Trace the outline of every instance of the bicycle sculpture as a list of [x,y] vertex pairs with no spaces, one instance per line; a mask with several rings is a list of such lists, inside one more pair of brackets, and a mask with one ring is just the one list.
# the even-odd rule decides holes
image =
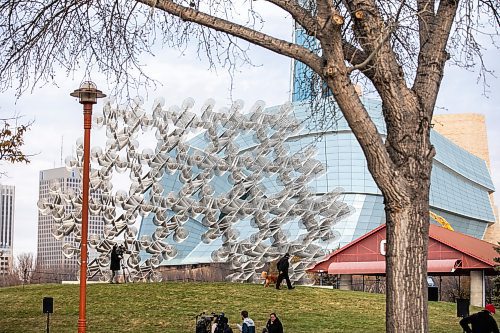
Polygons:
[[[325,167],[314,158],[315,149],[311,144],[291,152],[286,141],[301,132],[300,122],[290,115],[293,105],[286,103],[272,112],[264,111],[264,102],[258,101],[247,114],[240,113],[244,103],[237,101],[229,108],[214,112],[214,100],[208,100],[197,114],[192,111],[194,101],[186,98],[181,107],[175,106],[165,109],[162,100],[155,101],[151,115],[145,113],[139,100],[129,107],[118,107],[106,102],[102,115],[93,115],[95,128],[105,127],[107,139],[104,149],[95,146],[91,150],[91,167],[89,209],[91,215],[101,215],[104,223],[103,235],[89,234],[89,246],[98,252],[99,256],[88,264],[89,277],[98,275],[104,280],[109,278],[109,256],[112,246],[118,241],[124,245],[128,258],[124,261],[130,280],[160,281],[162,277],[153,270],[164,261],[177,257],[176,244],[189,238],[189,228],[184,224],[192,218],[206,229],[200,240],[207,244],[221,238],[221,246],[211,253],[212,261],[229,263],[233,273],[227,277],[232,281],[255,281],[258,277],[257,270],[288,251],[293,258],[291,280],[302,282],[307,280],[305,270],[311,263],[324,255],[324,244],[340,236],[332,227],[353,210],[338,199],[341,189],[321,195],[311,192],[307,183],[325,172]],[[50,199],[38,201],[40,211],[54,218],[54,236],[59,239],[72,233],[80,240],[82,194],[63,190],[59,184],[53,183],[50,188]],[[156,228],[151,235],[137,236],[136,220],[141,217],[151,218]],[[77,141],[76,156],[66,158],[66,167],[82,172],[83,144]],[[113,188],[113,177],[124,172],[129,173],[130,185],[127,191]],[[139,150],[139,140],[145,137],[154,130],[156,148]],[[303,232],[292,237],[282,226],[288,223],[298,223]],[[79,254],[79,244],[64,244],[63,252],[68,257]],[[255,232],[241,235],[236,223],[246,220]],[[216,190],[221,182],[228,184],[225,190]],[[174,183],[173,190],[167,192],[164,185]]]

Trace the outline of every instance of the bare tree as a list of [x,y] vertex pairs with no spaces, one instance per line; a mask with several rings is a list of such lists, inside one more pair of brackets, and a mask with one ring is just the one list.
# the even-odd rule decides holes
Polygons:
[[35,266],[36,265],[35,258],[33,253],[22,253],[17,256],[16,270],[15,270],[20,280],[24,284],[31,284],[31,278],[34,272]]
[[[265,0],[256,2],[245,0],[146,0],[128,1],[108,0],[26,1],[0,0],[0,88],[6,88],[17,82],[19,94],[37,82],[52,80],[54,72],[61,68],[70,72],[84,62],[87,71],[97,68],[118,84],[139,83],[145,78],[139,61],[141,54],[153,52],[158,44],[181,49],[197,41],[199,54],[205,54],[211,65],[235,66],[242,61],[249,61],[245,51],[251,43],[306,64],[322,86],[327,86],[364,151],[370,171],[384,197],[387,220],[387,332],[428,332],[426,275],[430,173],[435,152],[430,142],[431,121],[446,61],[450,59],[469,67],[477,61],[486,74],[477,35],[490,32],[491,45],[498,41],[500,1],[492,0]],[[314,43],[314,48],[280,39],[262,31],[264,21],[258,11],[268,6],[277,6],[290,15]],[[384,142],[356,92],[353,80],[359,77],[366,79],[381,98],[387,133]]]

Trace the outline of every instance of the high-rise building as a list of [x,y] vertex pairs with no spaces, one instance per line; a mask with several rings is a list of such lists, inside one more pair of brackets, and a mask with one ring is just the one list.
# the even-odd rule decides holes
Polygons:
[[13,186],[0,184],[0,274],[5,274],[10,272],[13,267],[13,242],[15,199],[15,187]]
[[[79,248],[79,243],[75,241],[75,233],[65,236],[61,239],[56,239],[53,234],[56,224],[52,216],[48,215],[44,215],[39,212],[38,219],[37,267],[42,272],[47,274],[56,273],[65,273],[64,279],[69,279],[76,278],[76,273],[79,267],[78,262],[78,256],[66,257],[63,252],[63,244],[69,244],[71,248]],[[80,177],[77,171],[68,171],[65,167],[58,168],[40,171],[39,184],[39,199],[49,199],[50,188],[56,182],[58,182],[62,192],[73,191],[80,194],[81,190],[81,182]],[[88,230],[89,234],[102,234],[103,230],[103,222],[100,216],[89,215],[89,226]],[[69,205],[64,209],[71,209]]]

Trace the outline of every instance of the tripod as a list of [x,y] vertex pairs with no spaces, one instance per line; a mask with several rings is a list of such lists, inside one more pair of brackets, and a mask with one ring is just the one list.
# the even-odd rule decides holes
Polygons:
[[130,278],[131,276],[129,268],[122,262],[121,263],[122,272],[124,279],[124,283],[127,283],[127,277],[126,270],[128,273],[128,277]]

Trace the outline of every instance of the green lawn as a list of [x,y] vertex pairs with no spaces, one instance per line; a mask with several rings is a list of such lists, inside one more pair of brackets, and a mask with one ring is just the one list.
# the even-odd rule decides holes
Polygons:
[[[270,312],[276,312],[284,324],[286,333],[317,333],[348,332],[379,333],[385,331],[384,317],[385,309],[384,295],[304,287],[298,287],[294,290],[277,290],[253,284],[209,283],[159,283],[153,284],[140,283],[119,285],[105,284],[91,284],[87,286],[87,333],[107,332],[144,332],[187,333],[194,332],[195,316],[201,312],[225,312],[235,333],[239,332],[235,324],[240,322],[239,312],[244,309],[248,310],[260,333]],[[42,314],[42,297],[54,297],[54,312],[50,318],[50,331],[55,333],[76,332],[78,319],[79,289],[78,285],[69,285],[49,284],[20,287],[0,288],[0,333],[45,332],[46,315]],[[429,306],[431,332],[440,332],[444,333],[461,332],[456,315],[456,304],[432,301]]]

